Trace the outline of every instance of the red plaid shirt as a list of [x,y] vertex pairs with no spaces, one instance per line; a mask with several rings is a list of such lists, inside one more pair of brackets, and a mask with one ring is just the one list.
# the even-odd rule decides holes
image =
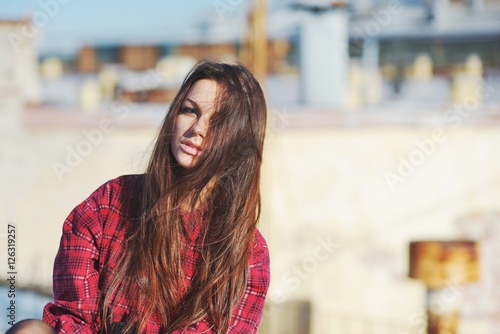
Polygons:
[[[60,333],[96,333],[100,331],[99,303],[100,299],[99,279],[105,265],[113,268],[123,247],[122,243],[124,239],[126,218],[120,201],[122,190],[135,186],[141,175],[128,175],[112,180],[100,187],[72,211],[64,223],[60,246],[55,260],[53,280],[54,300],[45,306],[42,319]],[[263,313],[264,303],[270,279],[269,260],[267,245],[261,234],[257,231],[249,266],[249,277],[245,293],[241,301],[231,315],[229,333],[256,333]],[[122,299],[113,303],[113,322],[124,322],[131,309],[130,301]],[[185,264],[186,282],[190,282],[195,266],[198,253],[193,245],[188,245]],[[193,333],[213,333],[209,320],[204,320],[184,330],[176,330],[170,334]],[[148,320],[145,334],[159,334],[160,323],[154,318]],[[189,220],[188,214],[182,217],[185,223]],[[198,229],[195,228],[190,230],[196,235]]]

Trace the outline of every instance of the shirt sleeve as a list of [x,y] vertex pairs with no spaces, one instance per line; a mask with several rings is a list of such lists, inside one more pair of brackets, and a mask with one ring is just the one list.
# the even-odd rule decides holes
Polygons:
[[[257,332],[264,310],[265,299],[270,282],[270,260],[267,245],[259,231],[257,231],[254,248],[250,262],[250,273],[245,293],[241,301],[232,314],[227,334],[252,334]],[[185,330],[179,330],[171,332],[171,334],[203,333],[210,334],[215,333],[211,325],[208,321],[204,320],[199,323]]]
[[97,191],[73,210],[64,222],[62,235],[58,252],[55,259],[53,275],[53,284],[54,300],[46,305],[43,312],[43,320],[52,327],[58,333],[89,334],[98,332],[100,325],[98,308],[100,295],[99,286],[99,245],[102,233],[99,210],[96,204]]

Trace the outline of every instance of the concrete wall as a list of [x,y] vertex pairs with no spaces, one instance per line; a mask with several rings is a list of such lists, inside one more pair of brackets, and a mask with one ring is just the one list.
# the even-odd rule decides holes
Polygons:
[[[141,166],[155,132],[154,127],[140,128],[121,128],[116,124],[115,128],[99,127],[99,121],[103,119],[110,120],[109,116],[97,115],[94,120],[87,125],[74,126],[52,125],[25,125],[24,120],[37,116],[34,114],[26,114],[16,117],[22,124],[16,130],[3,132],[0,136],[0,168],[1,172],[0,205],[0,213],[3,237],[8,222],[17,226],[17,282],[19,286],[36,285],[50,290],[53,260],[58,247],[62,229],[62,224],[70,211],[100,185],[108,180],[123,174],[141,172]],[[64,114],[56,115],[41,112],[45,121],[55,123],[58,118],[65,118]],[[5,124],[9,113],[11,121],[14,117],[12,112],[3,111],[0,116],[0,123]],[[3,278],[6,271],[2,270],[1,274]],[[2,260],[2,267],[7,262]],[[4,251],[0,256],[6,256]]]
[[[262,227],[271,248],[273,278],[268,301],[278,310],[291,301],[309,300],[312,304],[311,333],[362,333],[373,332],[420,333],[425,331],[425,287],[419,282],[407,279],[409,240],[449,239],[463,237],[456,223],[458,218],[469,213],[499,211],[500,205],[500,154],[500,132],[497,127],[479,126],[464,126],[455,129],[430,126],[415,127],[401,126],[354,128],[296,129],[275,134],[267,149],[264,166],[264,209]],[[473,326],[475,333],[493,333],[486,315],[475,314]],[[270,320],[268,333],[274,333],[277,325]],[[462,295],[464,290],[459,286],[450,292]],[[472,318],[462,325],[471,327]]]

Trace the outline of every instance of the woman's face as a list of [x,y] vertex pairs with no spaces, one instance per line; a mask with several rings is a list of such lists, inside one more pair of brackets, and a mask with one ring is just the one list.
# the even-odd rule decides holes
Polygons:
[[173,154],[179,165],[185,168],[189,168],[194,167],[199,156],[203,154],[202,145],[208,130],[209,121],[215,109],[215,102],[217,91],[217,84],[214,80],[203,79],[194,83],[190,89],[181,105],[178,115],[176,117],[171,147]]

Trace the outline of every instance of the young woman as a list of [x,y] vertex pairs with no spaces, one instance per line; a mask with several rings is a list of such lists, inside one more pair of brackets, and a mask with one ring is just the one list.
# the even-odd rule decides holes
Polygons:
[[255,333],[260,323],[269,282],[269,257],[266,243],[256,227],[260,212],[260,171],[266,123],[266,102],[259,84],[247,69],[240,65],[204,61],[196,65],[184,81],[164,120],[145,174],[122,176],[103,185],[72,211],[64,224],[62,237],[54,268],[54,300],[45,306],[43,320],[58,333]]

